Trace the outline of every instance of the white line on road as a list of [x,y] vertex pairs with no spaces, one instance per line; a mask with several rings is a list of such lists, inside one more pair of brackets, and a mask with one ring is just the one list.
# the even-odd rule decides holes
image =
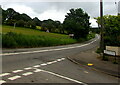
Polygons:
[[32,72],[25,72],[27,73],[23,73],[22,75],[27,76],[33,74]]
[[60,58],[63,60],[65,60],[65,58]]
[[33,72],[40,72],[44,70],[38,69],[37,69]]
[[11,71],[14,73],[22,72],[24,70],[14,70],[16,71]]
[[57,59],[57,61],[62,61],[62,59]]
[[58,61],[52,61],[52,63],[56,63]]
[[90,72],[84,71],[84,73],[88,73]]
[[23,68],[26,70],[34,69],[31,67],[26,67],[28,68]]
[[2,73],[1,75],[0,73],[0,77],[6,76],[11,74],[9,73]]
[[19,78],[21,78],[21,76],[14,76],[7,79],[11,80],[15,80]]
[[99,40],[99,36],[97,34],[97,39],[93,41],[92,41],[89,43],[78,46],[70,47],[63,48],[53,49],[44,50],[32,51],[24,52],[12,53],[6,53],[0,54],[1,55],[12,55],[23,54],[36,53],[44,52],[55,51],[63,50],[70,49],[77,48],[81,47],[86,46],[93,43],[93,42],[97,41],[98,38]]
[[52,64],[52,62],[47,62],[47,64]]
[[6,81],[2,80],[0,80],[0,85],[4,83],[6,83]]
[[35,67],[40,67],[40,65],[34,65],[36,66],[32,66]]
[[78,83],[80,83],[86,85],[88,85],[84,83],[77,80],[66,77],[52,72],[43,70],[43,72],[45,72],[53,75],[64,79]]
[[39,65],[43,66],[48,65],[45,63]]

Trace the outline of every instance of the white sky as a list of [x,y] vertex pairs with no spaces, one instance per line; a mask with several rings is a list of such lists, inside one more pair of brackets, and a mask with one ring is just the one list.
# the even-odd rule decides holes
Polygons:
[[[86,12],[89,14],[90,18],[91,25],[92,27],[96,27],[98,26],[95,19],[94,18],[94,17],[98,17],[99,15],[99,0],[89,0],[89,3],[88,0],[65,0],[67,1],[60,0],[62,1],[56,0],[58,1],[54,0],[51,0],[53,2],[49,2],[51,1],[49,0],[44,0],[44,2],[41,0],[23,0],[25,1],[18,0],[14,0],[8,1],[10,0],[4,0],[4,1],[0,3],[1,7],[6,10],[8,8],[12,8],[16,11],[20,13],[25,13],[31,17],[32,18],[37,17],[41,20],[51,19],[55,20],[59,20],[59,21],[63,22],[66,14],[67,14],[68,10],[72,8],[81,8]],[[111,15],[116,15],[118,10],[118,8],[116,4],[115,5],[115,1],[117,2],[120,0],[110,0],[108,1],[110,2],[105,2],[109,0],[105,0],[104,0],[104,5],[103,3],[104,9],[104,15],[108,14]]]

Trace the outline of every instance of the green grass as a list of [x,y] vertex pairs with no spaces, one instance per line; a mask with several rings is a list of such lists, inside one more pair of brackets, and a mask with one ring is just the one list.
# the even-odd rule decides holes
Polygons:
[[68,37],[70,36],[61,34],[53,33],[49,33],[38,30],[26,28],[20,27],[15,27],[15,30],[13,26],[2,26],[2,33],[12,32],[16,33],[20,33],[26,35],[32,35],[45,36],[55,37],[60,38],[70,38]]
[[74,39],[72,39],[67,35],[52,33],[48,33],[33,29],[26,28],[16,27],[15,29],[11,26],[2,26],[2,47],[5,48],[21,48],[36,47],[51,46],[63,45],[76,43],[77,41]]
[[[69,37],[68,35],[53,33],[49,33],[41,31],[37,29],[35,29],[37,30],[33,29],[18,27],[14,28],[13,26],[2,26],[2,47],[5,48],[21,48],[36,47],[51,46],[64,45],[71,44],[79,42],[78,41]],[[81,38],[80,42],[83,41],[89,40],[90,39],[94,37],[94,34],[89,34],[87,37],[87,39],[83,39]]]

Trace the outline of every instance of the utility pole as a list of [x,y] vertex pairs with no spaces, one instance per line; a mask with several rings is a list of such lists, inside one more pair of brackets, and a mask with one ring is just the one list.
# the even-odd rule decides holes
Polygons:
[[100,33],[101,37],[100,42],[100,48],[102,52],[102,56],[104,60],[104,32],[103,19],[103,2],[104,1],[100,0]]

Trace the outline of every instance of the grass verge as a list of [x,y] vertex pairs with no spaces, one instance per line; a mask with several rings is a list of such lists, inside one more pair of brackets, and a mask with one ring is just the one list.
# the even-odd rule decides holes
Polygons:
[[63,45],[70,44],[78,42],[74,39],[68,38],[61,38],[57,37],[59,38],[48,36],[42,36],[28,35],[20,34],[12,32],[8,32],[8,33],[2,35],[2,47],[5,48],[21,48],[32,47],[36,47],[51,46]]

